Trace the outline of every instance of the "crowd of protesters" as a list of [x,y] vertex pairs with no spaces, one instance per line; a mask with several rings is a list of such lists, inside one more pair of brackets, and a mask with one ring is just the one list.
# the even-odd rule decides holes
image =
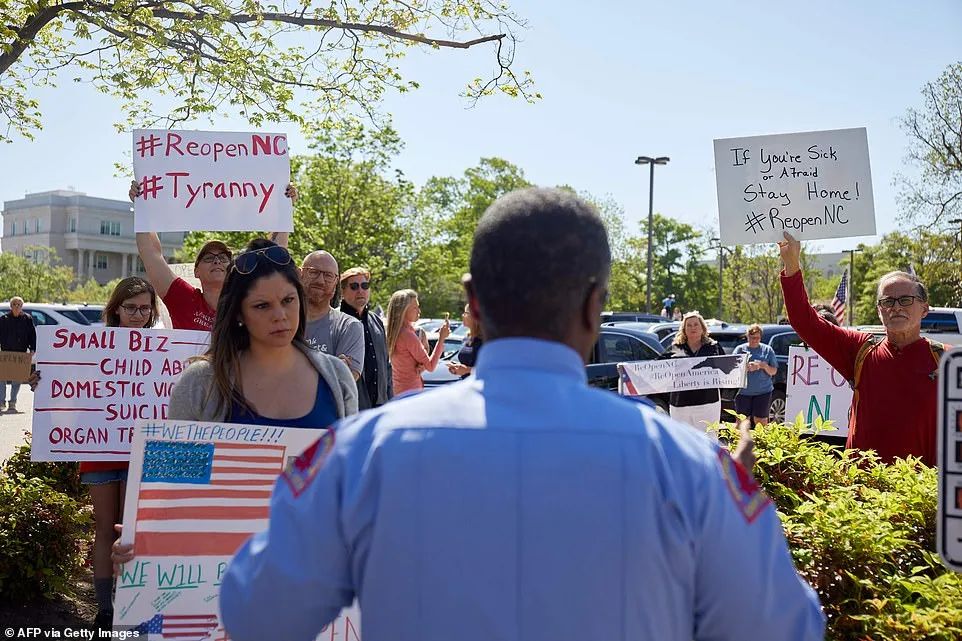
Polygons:
[[[363,589],[359,578],[371,572],[367,593],[385,609],[366,609],[365,628],[376,632],[414,621],[382,599],[402,598],[404,566],[372,531],[395,541],[407,540],[411,520],[429,505],[440,514],[416,529],[433,543],[435,552],[474,546],[481,567],[509,550],[497,538],[512,518],[502,499],[531,511],[526,527],[550,550],[570,556],[551,581],[528,578],[523,587],[553,603],[570,602],[585,581],[636,583],[664,562],[632,574],[623,566],[608,566],[589,550],[572,554],[600,532],[583,519],[566,534],[553,523],[609,501],[621,482],[600,473],[620,460],[621,479],[662,475],[706,494],[659,498],[703,516],[702,500],[719,504],[718,522],[698,522],[693,531],[654,534],[644,520],[669,518],[644,499],[621,515],[633,518],[640,559],[655,554],[678,563],[687,542],[712,540],[725,571],[701,554],[683,561],[707,576],[657,603],[640,597],[636,606],[658,623],[632,623],[650,631],[681,630],[659,638],[689,638],[682,622],[703,618],[706,629],[777,638],[816,638],[823,624],[814,594],[796,577],[772,508],[759,527],[723,515],[731,469],[745,491],[754,492],[750,474],[728,459],[717,442],[692,436],[722,420],[719,388],[670,392],[670,421],[617,398],[586,390],[582,366],[598,331],[610,263],[605,231],[591,208],[569,193],[532,188],[498,199],[478,225],[461,321],[469,331],[448,372],[463,379],[448,395],[422,395],[422,373],[438,367],[451,327],[446,317],[432,349],[415,324],[421,316],[418,292],[406,289],[391,293],[384,318],[371,309],[372,273],[361,265],[341,271],[335,257],[319,247],[297,263],[287,249],[287,233],[252,241],[236,255],[220,240],[205,242],[193,261],[199,290],[175,275],[163,257],[157,233],[136,234],[147,278],[126,278],[117,285],[102,314],[107,327],[153,327],[161,299],[169,310],[173,328],[210,331],[209,349],[182,373],[169,401],[169,418],[317,429],[333,426],[348,437],[338,445],[343,462],[318,482],[315,510],[284,512],[297,497],[276,495],[269,533],[246,544],[225,579],[223,608],[233,639],[260,638],[250,631],[280,625],[296,639],[318,630]],[[932,466],[935,461],[935,368],[943,346],[920,337],[920,323],[928,308],[926,288],[914,275],[894,271],[879,281],[877,309],[887,334],[881,340],[838,325],[833,312],[811,307],[801,278],[799,242],[788,236],[779,246],[784,266],[781,282],[793,329],[855,387],[847,446],[877,451],[884,461],[913,454]],[[82,462],[80,479],[89,486],[95,514],[94,583],[99,609],[95,624],[107,628],[113,619],[111,565],[131,561],[136,547],[118,542],[128,463]],[[753,424],[767,424],[778,361],[753,324],[734,353],[747,355],[747,385],[735,396],[736,411]],[[462,630],[513,601],[488,596],[456,565],[437,572],[464,580],[464,600],[455,599],[432,625],[459,638],[480,638],[482,628]],[[664,359],[724,356],[700,312],[681,313],[673,293],[663,300],[662,315],[681,321]],[[577,280],[588,286],[588,299],[535,296],[528,314],[517,314],[510,288],[523,287],[528,264],[539,264],[543,281],[560,289]],[[34,326],[16,297],[0,322],[0,350],[36,351]],[[554,506],[544,493],[524,495],[517,483],[542,483],[555,469],[582,480],[573,505]],[[734,584],[783,592],[778,604],[759,593],[737,625],[720,613],[735,605],[724,593]],[[391,482],[418,487],[415,497],[380,514],[377,499]],[[649,448],[649,430],[663,438],[659,471],[635,466],[631,457]],[[442,519],[468,500],[488,507],[484,523]],[[326,488],[346,483],[371,485],[351,506],[331,499]],[[273,592],[286,621],[257,622],[256,601]],[[283,548],[291,535],[308,547],[310,529],[337,543],[317,542],[323,554]],[[279,564],[300,551],[309,562],[279,583]],[[544,236],[554,234],[559,246],[579,245],[580,259],[561,258]],[[277,598],[309,593],[320,603],[316,610]],[[534,426],[546,441],[519,439],[518,426]],[[778,636],[785,617],[792,617],[798,635]],[[536,607],[525,615],[542,626],[549,614]],[[422,584],[413,592],[440,600],[437,590]],[[359,465],[379,453],[395,464]],[[712,604],[693,612],[687,596]],[[375,438],[381,418],[394,428]],[[437,482],[430,490],[421,484],[421,473]],[[602,430],[605,445],[584,435]],[[10,407],[15,409],[18,385],[11,385]],[[422,457],[436,468],[431,474],[420,468]],[[447,466],[448,456],[459,460],[461,468]],[[765,558],[754,546],[770,546]],[[750,450],[735,459],[751,462]]]

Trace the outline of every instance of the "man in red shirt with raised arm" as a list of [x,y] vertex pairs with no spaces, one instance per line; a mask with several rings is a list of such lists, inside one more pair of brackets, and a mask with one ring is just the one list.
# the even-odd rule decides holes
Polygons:
[[884,275],[878,284],[876,306],[879,317],[886,330],[886,336],[879,340],[866,333],[833,325],[820,317],[810,304],[800,269],[800,242],[785,232],[786,241],[778,243],[784,267],[781,283],[790,322],[800,337],[847,379],[855,384],[846,447],[876,451],[884,462],[911,455],[918,457],[927,465],[935,467],[936,457],[937,384],[938,359],[945,347],[920,336],[921,320],[929,311],[926,287],[914,275],[897,271]]

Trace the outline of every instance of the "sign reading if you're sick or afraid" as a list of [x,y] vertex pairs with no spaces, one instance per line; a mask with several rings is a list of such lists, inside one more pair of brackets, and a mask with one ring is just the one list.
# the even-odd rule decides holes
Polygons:
[[715,168],[721,241],[723,245],[741,245],[782,241],[786,231],[799,240],[874,235],[876,230],[874,204],[866,129],[857,128],[836,130],[722,139],[714,140]]
[[135,201],[135,231],[142,232],[193,231],[293,231],[292,201],[284,194],[291,177],[286,134],[195,131],[133,130],[133,168],[141,193]]
[[35,392],[31,456],[33,461],[122,461],[128,459],[135,422],[140,419],[166,419],[168,401],[174,384],[187,364],[187,360],[206,351],[210,333],[186,330],[131,329],[100,327],[39,326],[37,330],[37,369],[40,373],[40,382]]

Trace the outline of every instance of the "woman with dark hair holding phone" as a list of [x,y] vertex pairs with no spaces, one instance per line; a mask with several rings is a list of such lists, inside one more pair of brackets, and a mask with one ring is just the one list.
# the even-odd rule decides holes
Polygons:
[[357,412],[357,393],[354,378],[345,364],[337,358],[311,349],[304,341],[305,319],[304,293],[295,265],[286,249],[264,239],[255,239],[235,259],[223,286],[207,353],[185,370],[172,392],[168,416],[173,420],[217,421],[291,427],[326,428],[340,418]]

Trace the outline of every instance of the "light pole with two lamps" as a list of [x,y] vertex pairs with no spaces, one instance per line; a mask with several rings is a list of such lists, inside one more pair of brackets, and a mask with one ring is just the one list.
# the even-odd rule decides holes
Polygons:
[[659,157],[639,156],[635,161],[635,165],[650,165],[649,208],[648,223],[647,246],[647,269],[646,292],[646,313],[652,313],[651,304],[652,270],[653,266],[652,254],[653,236],[653,197],[654,169],[655,165],[666,165],[670,159],[669,157]]

